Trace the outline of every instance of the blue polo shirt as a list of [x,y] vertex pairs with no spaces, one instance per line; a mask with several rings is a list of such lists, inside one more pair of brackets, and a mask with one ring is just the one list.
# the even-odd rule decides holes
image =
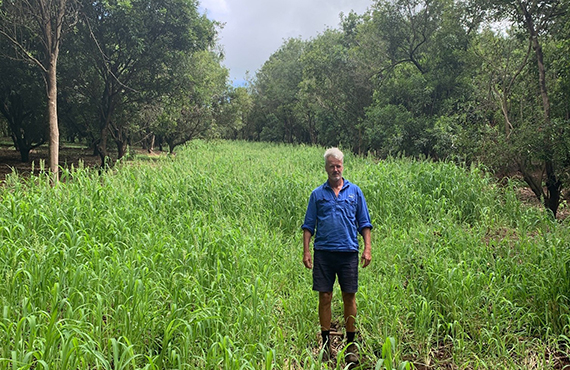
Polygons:
[[359,248],[357,236],[364,228],[372,228],[370,217],[365,199],[359,187],[344,179],[343,186],[337,197],[327,181],[322,185],[313,190],[310,197],[302,229],[308,230],[312,235],[316,232],[313,249],[341,252],[357,252]]

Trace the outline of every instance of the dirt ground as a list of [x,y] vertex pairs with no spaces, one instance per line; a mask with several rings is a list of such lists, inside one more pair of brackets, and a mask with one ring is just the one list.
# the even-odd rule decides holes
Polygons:
[[[5,180],[6,175],[10,174],[15,171],[20,175],[29,176],[33,168],[34,174],[38,174],[40,170],[42,160],[45,164],[44,167],[47,167],[47,162],[48,154],[47,147],[43,146],[30,152],[30,162],[26,163],[21,161],[21,157],[19,152],[15,150],[13,146],[8,146],[2,145],[0,148],[0,182]],[[61,166],[65,167],[69,167],[72,165],[77,166],[81,160],[85,166],[94,167],[100,165],[100,158],[97,156],[93,156],[92,150],[86,148],[76,147],[62,147],[59,154],[60,156],[59,161]]]

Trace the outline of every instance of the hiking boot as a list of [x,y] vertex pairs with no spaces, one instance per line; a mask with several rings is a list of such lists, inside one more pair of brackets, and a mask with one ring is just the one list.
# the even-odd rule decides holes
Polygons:
[[348,364],[352,363],[353,364],[358,364],[359,362],[358,352],[358,348],[356,344],[354,343],[350,343],[347,347],[345,351],[345,362]]

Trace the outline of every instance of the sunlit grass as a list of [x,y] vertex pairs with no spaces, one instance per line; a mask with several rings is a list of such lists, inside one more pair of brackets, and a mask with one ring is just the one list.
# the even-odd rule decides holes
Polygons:
[[[301,265],[301,225],[310,191],[325,180],[321,148],[232,142],[201,142],[197,140],[173,157],[124,163],[105,173],[80,168],[64,172],[61,183],[52,188],[46,176],[29,178],[9,177],[0,192],[0,369],[272,369],[321,369],[318,353],[317,297],[311,290],[311,273]],[[464,169],[451,164],[401,159],[380,161],[347,155],[345,177],[361,186],[367,198],[373,222],[373,264],[361,272],[358,321],[363,359],[369,369],[403,365],[406,360],[435,368],[449,364],[462,368],[555,368],[554,354],[567,355],[570,314],[570,259],[568,225],[553,222],[539,210],[521,205],[510,188],[500,189],[476,167]],[[340,291],[335,287],[334,320],[341,321]],[[343,369],[342,361],[325,367]]]

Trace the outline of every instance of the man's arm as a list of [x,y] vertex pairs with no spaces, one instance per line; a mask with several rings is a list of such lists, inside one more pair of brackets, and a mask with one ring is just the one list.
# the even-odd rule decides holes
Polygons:
[[367,227],[366,227],[362,229],[361,234],[363,238],[364,242],[364,249],[361,258],[362,267],[366,267],[370,264],[371,260],[371,228]]
[[304,249],[303,258],[303,263],[307,269],[312,269],[312,259],[310,247],[310,242],[312,235],[310,231],[306,229],[303,229],[303,245]]

